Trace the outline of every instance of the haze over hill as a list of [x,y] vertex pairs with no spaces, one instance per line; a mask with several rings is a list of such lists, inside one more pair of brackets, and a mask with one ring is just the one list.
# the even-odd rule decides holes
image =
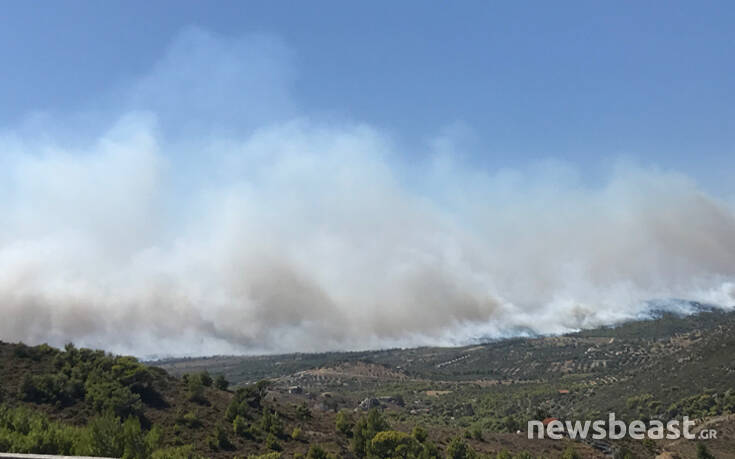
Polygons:
[[646,313],[649,300],[679,298],[732,307],[735,303],[735,205],[682,171],[621,158],[610,161],[593,181],[590,170],[544,155],[512,168],[488,169],[463,156],[473,132],[460,123],[434,133],[419,147],[402,144],[399,133],[358,121],[340,120],[301,104],[292,84],[298,71],[290,45],[270,36],[225,37],[192,28],[180,35],[152,69],[102,98],[89,101],[87,110],[71,113],[38,113],[0,131],[0,312],[0,336],[6,341],[73,343],[140,355],[174,355],[374,348],[431,344],[461,344],[478,337],[508,336],[521,328],[547,334],[610,323]]

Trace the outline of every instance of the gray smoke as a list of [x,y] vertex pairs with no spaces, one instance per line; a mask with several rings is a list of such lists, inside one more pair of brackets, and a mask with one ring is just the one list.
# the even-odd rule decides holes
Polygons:
[[317,350],[460,343],[481,336],[504,336],[524,326],[539,332],[559,332],[640,316],[650,299],[685,298],[731,307],[735,302],[735,206],[705,191],[683,173],[619,162],[592,186],[574,165],[548,161],[497,171],[479,169],[456,159],[456,143],[450,134],[438,135],[407,169],[402,150],[380,129],[356,123],[330,123],[297,109],[289,90],[293,74],[287,49],[277,41],[261,37],[226,40],[195,30],[185,32],[152,72],[98,106],[93,127],[83,128],[69,116],[35,115],[0,134],[0,340],[59,344],[70,342],[140,355],[168,355]]

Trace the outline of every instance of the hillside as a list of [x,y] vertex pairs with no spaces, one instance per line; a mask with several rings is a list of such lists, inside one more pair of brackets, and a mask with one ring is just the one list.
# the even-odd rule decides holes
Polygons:
[[505,340],[458,348],[424,348],[358,352],[247,357],[190,358],[144,364],[133,358],[69,346],[62,350],[46,346],[0,343],[0,451],[79,454],[134,458],[254,457],[267,454],[271,457],[414,457],[419,458],[472,457],[459,451],[468,446],[482,457],[651,457],[666,451],[693,458],[699,442],[662,440],[582,442],[526,439],[526,422],[549,417],[573,420],[597,419],[612,411],[625,420],[672,419],[686,415],[698,419],[699,427],[715,428],[723,435],[705,445],[718,458],[735,457],[735,393],[735,313],[705,308],[691,317],[661,312],[652,320],[638,321],[561,336]]
[[[229,391],[225,379],[202,372],[175,377],[160,368],[143,365],[131,357],[117,356],[69,345],[63,351],[44,345],[32,347],[21,344],[0,343],[0,403],[0,451],[55,454],[78,454],[133,458],[255,457],[266,454],[270,457],[393,457],[395,449],[402,446],[402,457],[440,458],[469,443],[476,450],[493,456],[500,451],[526,452],[536,457],[557,457],[572,443],[568,441],[531,441],[520,435],[499,433],[488,439],[458,439],[463,430],[426,423],[416,431],[419,423],[407,422],[397,410],[338,413],[334,410],[311,406],[308,398],[279,389],[276,384],[266,381]],[[574,449],[593,457],[600,456],[587,445],[574,445]],[[381,379],[385,374],[372,375]],[[364,369],[371,365],[357,365]]]
[[[178,374],[204,369],[224,374],[236,384],[244,384],[266,377],[274,379],[274,389],[285,393],[296,385],[302,398],[315,406],[330,410],[354,409],[367,399],[401,400],[401,404],[385,403],[408,423],[420,423],[487,432],[512,432],[524,430],[527,420],[545,416],[567,419],[595,419],[611,411],[626,419],[670,419],[682,416],[705,418],[732,412],[735,407],[735,313],[694,304],[698,312],[690,316],[655,310],[654,319],[636,321],[560,336],[512,339],[458,348],[422,348],[344,353],[302,354],[250,357],[218,357],[161,361],[154,364]],[[646,456],[666,448],[664,444],[650,445],[645,448],[633,444],[624,446]],[[735,444],[720,447],[720,454],[727,458]]]

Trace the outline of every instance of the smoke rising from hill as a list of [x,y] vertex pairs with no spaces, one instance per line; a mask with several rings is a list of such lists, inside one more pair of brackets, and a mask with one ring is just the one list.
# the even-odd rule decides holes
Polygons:
[[297,108],[289,89],[292,76],[288,50],[277,41],[259,36],[227,41],[193,29],[181,37],[152,73],[99,105],[92,128],[82,129],[69,117],[53,123],[38,117],[0,132],[0,338],[6,341],[75,343],[144,355],[320,350],[463,342],[482,336],[503,336],[521,329],[555,333],[641,315],[650,298],[688,298],[729,307],[735,304],[735,212],[732,204],[706,192],[683,173],[619,162],[592,186],[574,165],[549,161],[490,172],[456,160],[452,135],[439,136],[408,169],[401,148],[380,129],[357,123],[322,121]]

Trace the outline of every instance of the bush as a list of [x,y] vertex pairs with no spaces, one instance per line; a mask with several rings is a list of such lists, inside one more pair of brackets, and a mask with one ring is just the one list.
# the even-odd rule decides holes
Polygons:
[[132,393],[130,389],[122,385],[116,381],[110,380],[105,377],[96,374],[89,377],[85,385],[85,399],[90,406],[99,413],[104,413],[111,412],[116,416],[122,418],[139,415],[142,411],[142,403],[139,395]]
[[17,408],[11,409],[5,406],[0,406],[0,451],[23,453],[52,454],[75,454],[80,451],[84,441],[84,429],[49,421],[42,415],[23,408]]
[[274,451],[281,451],[282,447],[278,441],[278,439],[273,433],[269,433],[266,438],[265,442],[265,446],[269,449],[273,450]]
[[211,387],[213,382],[213,380],[207,371],[201,371],[203,372],[199,373],[198,377],[203,386],[207,387]]
[[317,445],[311,445],[306,457],[308,459],[336,459],[336,456],[326,452],[321,446]]
[[428,437],[428,434],[426,430],[421,426],[415,426],[412,431],[412,436],[420,443],[424,443]]
[[262,381],[257,384],[238,389],[235,393],[231,401],[226,410],[225,417],[227,421],[232,422],[238,414],[244,417],[248,416],[248,411],[251,409],[260,410],[262,400],[265,396],[269,382]]
[[271,452],[261,455],[250,455],[249,454],[248,459],[280,459],[282,455],[278,452]]
[[152,454],[151,459],[204,459],[203,457],[195,453],[192,445],[184,445],[186,446],[172,447],[161,449],[156,451]]
[[87,425],[89,446],[89,453],[94,456],[113,457],[122,457],[124,450],[123,438],[120,434],[120,421],[110,413],[94,419]]
[[149,436],[145,436],[142,431],[139,420],[131,416],[123,423],[121,432],[123,449],[123,459],[148,459],[152,451],[157,445],[158,437],[152,442],[152,437],[157,437],[157,431],[152,430]]
[[366,416],[362,417],[355,425],[353,429],[353,433],[352,448],[354,453],[360,458],[364,457],[368,454],[370,447],[370,443],[377,433],[389,430],[390,426],[378,409],[371,409]]
[[376,434],[370,442],[370,455],[381,458],[404,457],[411,455],[415,455],[420,451],[421,447],[417,440],[405,432],[395,431],[383,431]]
[[296,414],[298,418],[304,420],[310,418],[311,418],[312,414],[306,403],[305,401],[304,403],[296,407]]
[[186,395],[188,400],[196,403],[203,404],[207,404],[208,402],[204,396],[204,385],[200,377],[190,376],[187,380],[187,390]]
[[296,428],[295,426],[291,434],[291,438],[296,441],[302,441],[304,438],[304,436],[301,428],[297,426]]
[[249,429],[249,425],[247,421],[241,415],[237,415],[233,422],[233,430],[236,435],[243,437],[249,436],[250,432]]
[[220,390],[227,390],[229,386],[229,382],[226,380],[224,375],[220,374],[216,378],[214,383],[216,388]]
[[351,435],[354,424],[349,414],[342,411],[337,413],[335,422],[337,431],[345,435]]
[[176,424],[186,425],[191,428],[197,428],[202,426],[202,423],[197,416],[195,412],[190,411],[176,419]]
[[711,454],[703,443],[698,443],[697,446],[697,459],[715,459],[715,457]]
[[283,425],[277,413],[270,410],[264,407],[260,421],[260,428],[265,432],[270,433],[277,437],[282,437],[284,433],[283,430]]
[[231,449],[233,445],[230,442],[226,432],[224,428],[219,424],[214,430],[208,439],[208,444],[210,448],[214,450],[227,450]]
[[581,457],[572,446],[568,446],[564,451],[562,454],[561,458],[564,459],[581,459]]
[[476,457],[476,453],[474,451],[462,438],[456,437],[448,444],[446,455],[447,459],[473,459]]

